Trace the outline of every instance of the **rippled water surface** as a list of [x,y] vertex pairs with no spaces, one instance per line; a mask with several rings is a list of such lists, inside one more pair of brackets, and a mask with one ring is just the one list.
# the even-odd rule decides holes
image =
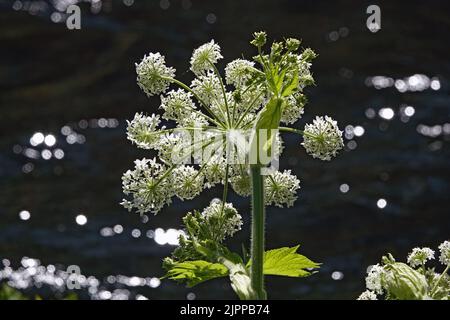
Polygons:
[[[279,299],[335,298],[354,299],[363,290],[365,269],[389,251],[404,259],[410,247],[420,245],[435,246],[450,237],[448,197],[450,188],[449,154],[450,122],[448,35],[450,31],[449,4],[444,1],[427,2],[411,1],[408,8],[391,2],[382,3],[382,29],[374,35],[365,26],[367,4],[341,0],[328,4],[313,1],[201,1],[179,0],[145,1],[97,1],[82,4],[82,30],[68,31],[63,23],[66,0],[53,1],[0,1],[0,271],[0,280],[45,297],[64,296],[67,266],[78,265],[84,275],[80,297],[98,299],[235,298],[226,280],[217,280],[189,289],[158,278],[162,275],[161,259],[172,252],[181,227],[181,217],[189,210],[205,207],[211,199],[220,195],[220,189],[208,190],[193,201],[175,203],[157,216],[143,217],[128,213],[118,205],[122,198],[120,178],[135,158],[152,155],[135,149],[125,138],[125,121],[139,111],[154,112],[158,106],[157,99],[147,99],[135,83],[134,63],[149,51],[162,51],[183,80],[190,81],[188,62],[192,49],[213,37],[220,43],[227,61],[243,55],[249,58],[253,53],[248,42],[251,32],[265,28],[271,37],[297,36],[320,54],[312,67],[317,86],[307,89],[309,99],[306,114],[296,126],[301,127],[315,115],[327,114],[337,119],[345,134],[346,150],[334,161],[326,163],[311,159],[303,151],[297,136],[287,134],[281,168],[290,168],[300,177],[302,186],[296,206],[288,209],[268,208],[267,247],[272,248],[300,243],[302,253],[323,264],[320,272],[307,279],[267,278],[269,296]],[[244,217],[245,227],[231,242],[235,250],[248,243],[249,202],[232,194],[231,198]]]

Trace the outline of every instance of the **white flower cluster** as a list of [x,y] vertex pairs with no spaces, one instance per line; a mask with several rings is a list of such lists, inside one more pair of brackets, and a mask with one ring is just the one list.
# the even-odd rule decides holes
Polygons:
[[144,159],[135,161],[135,166],[134,170],[129,170],[123,175],[122,180],[123,191],[125,195],[129,195],[133,198],[130,200],[124,199],[121,204],[130,211],[135,208],[140,214],[144,214],[148,212],[156,213],[165,205],[171,203],[171,198],[173,195],[173,190],[171,182],[167,179],[164,179],[165,168],[162,164],[157,163],[155,159]]
[[173,185],[175,193],[181,200],[192,199],[199,194],[200,194],[204,187],[204,176],[200,174],[200,172],[191,166],[179,166],[173,170]]
[[382,283],[383,279],[386,273],[383,267],[378,264],[376,264],[371,267],[366,278],[366,288],[378,294],[383,294],[383,287]]
[[428,247],[414,248],[408,255],[406,264],[402,262],[397,262],[391,254],[382,257],[382,264],[376,264],[369,269],[366,279],[365,278],[367,291],[361,294],[358,300],[375,300],[378,295],[383,295],[384,299],[405,300],[448,300],[450,297],[450,278],[447,272],[450,267],[450,241],[445,241],[439,245],[440,255],[440,262],[446,266],[442,273],[437,273],[435,267],[427,268],[426,263],[435,258],[435,251]]
[[249,196],[251,193],[252,186],[251,185],[251,180],[250,175],[247,169],[242,166],[239,166],[239,165],[232,168],[232,175],[230,179],[230,183],[234,191],[239,195],[245,197]]
[[163,118],[167,120],[174,120],[180,123],[193,112],[191,111],[197,108],[192,100],[192,94],[183,90],[184,89],[179,89],[176,91],[172,90],[166,94],[167,96],[162,95],[160,108],[164,110]]
[[289,207],[293,206],[294,203],[297,198],[297,192],[300,187],[300,180],[296,176],[292,175],[290,170],[286,170],[282,172],[277,171],[272,174],[267,176],[265,183],[265,201],[267,206],[273,204],[281,208],[285,206]]
[[450,266],[450,241],[444,241],[443,243],[439,245],[440,254],[439,259],[441,263],[447,266]]
[[157,133],[158,127],[160,123],[160,116],[153,114],[150,116],[146,116],[141,113],[136,113],[133,120],[131,122],[127,120],[127,137],[130,141],[134,143],[140,148],[146,149],[150,149],[154,147],[157,140],[158,142],[159,137]]
[[219,80],[213,72],[210,71],[203,75],[200,75],[195,79],[191,82],[191,87],[194,93],[200,98],[202,102],[208,105],[215,103],[217,103],[220,98],[221,85]]
[[423,265],[429,260],[435,259],[434,258],[434,254],[435,252],[431,249],[427,247],[423,247],[425,248],[413,248],[412,252],[408,255],[407,260],[410,266],[415,267],[417,267]]
[[[273,55],[273,67],[269,73],[267,67],[268,60],[263,67],[260,59],[269,59],[269,55],[263,55],[253,61],[238,59],[226,64],[224,81],[215,65],[222,58],[221,49],[213,40],[194,50],[189,64],[195,76],[189,86],[175,79],[175,69],[166,65],[164,56],[159,53],[149,53],[136,65],[137,83],[147,95],[160,95],[162,116],[137,113],[132,121],[128,121],[127,138],[140,148],[157,151],[160,164],[154,159],[150,160],[145,159],[136,161],[135,169],[125,172],[122,181],[124,193],[129,197],[121,203],[129,210],[135,209],[142,214],[148,212],[157,213],[175,197],[183,200],[192,199],[204,189],[220,184],[230,184],[235,193],[248,197],[251,193],[250,165],[248,151],[230,155],[227,138],[236,130],[248,138],[263,109],[271,99],[282,96],[281,123],[292,124],[302,117],[306,100],[302,92],[304,86],[313,82],[309,70],[314,53],[308,49],[297,55],[299,40],[291,39],[284,44],[278,43]],[[303,144],[309,154],[324,160],[330,160],[342,146],[342,137],[335,121],[328,117],[318,117],[312,124],[305,127]],[[266,205],[293,206],[301,182],[289,170],[276,171],[264,179]],[[277,133],[274,154],[279,157],[283,150],[281,137]],[[213,150],[212,157],[204,157],[205,152]],[[171,83],[181,88],[168,90]],[[271,78],[278,72],[278,83]],[[162,119],[173,122],[166,126]],[[284,69],[275,71],[275,67]]]
[[213,200],[209,206],[205,208],[201,214],[208,223],[209,227],[215,231],[218,242],[224,240],[226,236],[232,236],[235,232],[240,231],[243,223],[241,215],[239,215],[237,210],[233,206],[231,203],[225,203],[224,205],[222,201],[215,201]]
[[219,45],[214,42],[214,39],[209,42],[204,44],[195,50],[194,51],[190,61],[191,66],[190,70],[194,72],[194,74],[199,75],[203,74],[205,71],[212,70],[213,68],[212,64],[215,64],[219,60],[223,58],[220,52],[221,50]]
[[357,299],[358,300],[378,300],[377,297],[377,295],[373,292],[369,290],[365,290]]
[[175,75],[175,69],[171,67],[167,67],[165,64],[165,57],[158,53],[151,53],[146,55],[139,64],[136,63],[137,82],[139,86],[146,94],[150,96],[161,93],[166,91],[171,81],[169,78],[173,78]]
[[229,63],[228,63],[225,69],[225,78],[227,83],[236,87],[240,87],[244,85],[251,79],[252,75],[251,71],[254,66],[254,62],[242,59],[237,59]]
[[305,125],[304,134],[304,141],[302,144],[305,148],[307,152],[315,158],[328,161],[337,154],[338,151],[343,148],[343,142],[342,133],[339,129],[336,121],[327,116],[323,117],[317,116],[313,123]]

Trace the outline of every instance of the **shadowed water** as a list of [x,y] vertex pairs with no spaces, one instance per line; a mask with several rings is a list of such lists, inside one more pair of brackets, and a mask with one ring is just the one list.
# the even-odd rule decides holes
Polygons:
[[[133,159],[154,155],[137,149],[125,138],[126,121],[138,111],[158,112],[158,98],[148,99],[135,83],[134,64],[150,51],[161,51],[183,81],[190,82],[189,57],[194,48],[212,38],[220,43],[226,62],[243,55],[249,58],[255,53],[248,43],[252,31],[267,30],[271,38],[294,36],[303,39],[303,46],[314,48],[319,55],[312,68],[317,85],[306,90],[309,100],[304,117],[295,126],[301,128],[314,116],[327,114],[336,119],[345,133],[346,149],[332,162],[315,161],[304,153],[299,136],[285,135],[281,169],[291,169],[301,179],[301,189],[295,206],[287,209],[267,208],[267,248],[301,244],[300,252],[323,264],[319,272],[308,279],[266,278],[270,298],[309,299],[355,299],[363,289],[366,269],[388,251],[403,260],[414,245],[434,247],[450,237],[448,198],[450,185],[449,156],[450,118],[448,36],[450,29],[449,4],[443,1],[428,3],[412,1],[406,10],[403,4],[382,3],[382,30],[372,34],[366,27],[366,2],[339,1],[328,4],[311,1],[235,1],[205,2],[184,0],[158,1],[101,1],[101,8],[87,3],[82,4],[82,30],[68,31],[61,15],[53,5],[64,1],[0,1],[0,270],[0,280],[50,298],[63,289],[68,275],[63,273],[68,265],[78,265],[86,277],[80,297],[97,299],[122,298],[178,299],[235,298],[227,280],[217,280],[189,289],[169,281],[156,279],[162,275],[161,259],[172,252],[181,224],[181,217],[190,210],[204,208],[212,198],[222,195],[220,189],[208,189],[193,201],[176,201],[157,216],[140,217],[120,207],[122,173],[133,166]],[[229,244],[239,252],[242,244],[249,245],[249,200],[231,194],[231,199],[244,217],[244,227]]]

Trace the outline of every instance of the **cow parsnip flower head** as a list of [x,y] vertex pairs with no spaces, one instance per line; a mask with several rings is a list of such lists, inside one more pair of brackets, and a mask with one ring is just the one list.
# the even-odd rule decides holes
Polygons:
[[203,189],[205,185],[204,182],[204,176],[199,174],[201,173],[192,166],[179,166],[173,170],[173,182],[176,196],[182,200],[188,199],[192,199],[199,194]]
[[248,172],[247,168],[238,165],[232,168],[232,171],[230,179],[230,184],[232,188],[237,194],[241,196],[246,197],[250,196],[252,187],[251,185],[251,181],[249,172]]
[[174,250],[171,258],[166,258],[165,263],[166,267],[170,267],[174,262],[182,262],[188,260],[197,260],[202,258],[202,255],[198,253],[194,247],[208,243],[215,245],[220,245],[226,238],[231,236],[240,230],[243,222],[241,216],[231,203],[224,203],[219,200],[214,200],[202,211],[195,211],[187,213],[183,219],[183,223],[186,231],[180,235],[179,240],[180,246]]
[[[209,206],[203,210],[202,214],[201,214],[204,221],[208,221],[209,227],[217,233],[217,234],[210,238],[216,239],[218,241],[223,241],[227,236],[231,236],[241,229],[242,223],[242,217],[238,213],[231,203],[223,203],[219,200],[213,200]],[[221,226],[218,228],[216,227]]]
[[139,64],[136,63],[137,82],[140,88],[149,96],[162,93],[166,91],[172,79],[175,75],[175,69],[171,67],[167,67],[165,63],[165,57],[158,53],[150,53],[145,56]]
[[135,208],[141,215],[150,212],[156,213],[165,205],[171,203],[171,198],[174,194],[173,185],[170,180],[164,178],[165,170],[164,165],[157,163],[156,159],[145,159],[135,161],[135,166],[134,170],[129,170],[123,175],[122,180],[123,191],[125,195],[130,195],[132,199],[131,201],[126,199],[123,200],[122,205],[130,211]]
[[356,299],[359,300],[378,300],[377,297],[377,296],[373,291],[367,290],[366,290]]
[[296,176],[292,175],[290,170],[286,170],[282,172],[277,171],[271,174],[266,177],[265,186],[265,195],[266,205],[270,205],[273,204],[281,208],[285,206],[289,207],[293,206],[294,203],[297,198],[297,192],[300,187],[300,181]]
[[292,124],[296,122],[301,118],[304,113],[304,107],[306,103],[306,99],[305,95],[301,93],[296,94],[288,97],[286,104],[283,110],[283,113],[281,118],[281,122],[288,124]]
[[382,285],[383,278],[386,274],[386,272],[383,267],[378,264],[376,264],[371,267],[366,278],[366,288],[378,294],[383,294],[383,283]]
[[235,87],[239,87],[244,86],[250,79],[251,81],[253,66],[254,68],[255,63],[247,60],[241,59],[237,59],[229,63],[228,63],[225,69],[225,75],[226,83],[230,85],[234,85]]
[[428,260],[430,260],[434,259],[434,254],[435,252],[431,249],[427,247],[422,247],[424,248],[413,248],[412,252],[408,255],[407,260],[408,264],[414,267],[420,266],[425,264]]
[[[141,214],[147,212],[157,213],[175,197],[184,200],[189,200],[200,194],[203,189],[222,184],[230,187],[240,196],[249,196],[251,192],[249,147],[254,131],[261,127],[266,109],[276,106],[280,108],[277,131],[273,138],[272,156],[280,157],[283,150],[280,134],[284,132],[293,132],[303,135],[304,145],[308,153],[323,160],[330,160],[342,146],[342,133],[338,128],[336,122],[327,116],[318,118],[303,131],[281,126],[281,124],[291,125],[300,119],[305,110],[306,99],[303,88],[314,83],[310,69],[315,53],[310,49],[300,50],[300,41],[292,38],[271,44],[270,53],[264,53],[262,47],[267,41],[265,33],[256,33],[252,44],[258,47],[258,54],[252,60],[237,59],[226,64],[224,80],[215,64],[223,58],[219,45],[213,40],[194,49],[190,62],[194,78],[189,86],[174,78],[176,69],[167,66],[164,56],[159,53],[148,53],[136,67],[138,84],[147,95],[160,95],[162,116],[137,113],[132,121],[128,122],[127,137],[138,147],[157,151],[159,160],[145,161],[144,169],[135,169],[124,174],[123,181],[124,193],[130,197],[122,203],[128,210],[135,209]],[[267,205],[292,206],[297,198],[299,180],[288,170],[274,172],[265,179],[265,201]],[[234,137],[234,132],[238,132],[240,145],[229,148],[230,137]],[[169,90],[170,85],[179,86]],[[209,157],[204,154],[214,155]]]
[[163,117],[164,119],[177,121],[179,124],[184,119],[192,114],[192,110],[197,108],[196,107],[192,99],[192,94],[182,89],[172,90],[168,92],[166,96],[162,95],[160,108],[164,110]]
[[[161,116],[139,113],[128,123],[127,136],[136,146],[157,152],[157,158],[136,161],[134,169],[126,172],[121,180],[126,197],[121,204],[126,208],[141,213],[157,213],[175,197],[184,200],[193,199],[205,189],[223,184],[222,200],[213,201],[204,210],[190,212],[184,218],[185,232],[179,236],[179,246],[170,258],[164,260],[167,277],[193,285],[214,277],[228,275],[238,296],[244,299],[262,299],[266,297],[263,282],[265,206],[289,207],[294,205],[301,182],[290,170],[281,170],[277,167],[284,148],[281,133],[294,133],[302,136],[306,151],[314,157],[329,161],[343,147],[342,134],[335,121],[327,116],[318,118],[303,131],[292,127],[305,113],[306,97],[303,89],[314,83],[310,65],[316,55],[310,48],[302,49],[299,39],[289,38],[280,42],[274,42],[266,49],[267,36],[265,32],[256,32],[251,43],[258,51],[252,59],[238,58],[226,64],[224,78],[216,65],[223,57],[219,46],[213,39],[194,50],[189,64],[194,77],[188,85],[175,78],[175,69],[167,66],[164,56],[159,53],[149,53],[136,67],[138,85],[148,96],[159,95]],[[233,205],[227,202],[229,190],[243,197],[253,196],[251,264],[245,252],[243,258],[227,249],[223,242],[241,228],[242,219]],[[289,257],[289,276],[303,276],[309,274],[309,270],[319,265],[296,253],[298,247],[274,249],[278,254]],[[376,290],[375,278],[370,281]]]
[[439,259],[440,262],[445,265],[450,266],[450,241],[445,241],[439,245],[440,254]]
[[339,129],[336,121],[327,116],[323,117],[317,116],[312,124],[306,124],[304,131],[305,132],[303,145],[307,152],[315,158],[328,161],[337,154],[338,151],[343,148],[343,142],[342,133]]
[[219,45],[214,42],[212,39],[211,41],[202,45],[198,48],[194,50],[190,61],[191,67],[190,69],[197,75],[201,75],[206,71],[214,69],[212,65],[218,62],[218,60],[222,59],[221,50]]
[[220,98],[221,86],[220,81],[217,77],[213,72],[210,71],[205,74],[200,75],[192,81],[191,86],[192,90],[199,99],[204,103],[208,105],[215,103],[220,102]]
[[154,114],[147,116],[141,113],[136,113],[132,121],[127,121],[127,136],[129,140],[137,145],[137,147],[145,149],[150,149],[154,147],[158,139],[157,131],[160,124],[160,116]]

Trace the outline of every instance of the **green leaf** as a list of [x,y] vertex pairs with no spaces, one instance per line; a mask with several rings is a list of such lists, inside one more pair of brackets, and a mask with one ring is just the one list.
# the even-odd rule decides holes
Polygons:
[[423,275],[406,264],[399,262],[393,262],[384,267],[390,272],[391,276],[389,279],[384,278],[383,281],[388,293],[389,299],[400,300],[423,300],[424,298],[428,298],[427,294],[429,287],[424,275]]
[[175,263],[172,267],[163,278],[167,278],[181,282],[185,282],[189,288],[205,281],[220,277],[228,276],[228,270],[223,264],[217,263],[212,263],[202,260],[196,260],[194,261],[187,261],[183,262]]
[[[264,144],[262,146],[263,151],[269,156],[276,131],[279,127],[280,122],[281,118],[282,108],[285,102],[283,98],[277,98],[273,97],[267,104],[259,113],[254,127],[253,138],[252,136],[251,144],[252,150],[251,155],[255,155],[259,158],[257,163],[260,163],[260,157],[261,155],[259,151],[260,145],[261,144],[260,139],[263,139]],[[259,129],[265,129],[267,135],[266,137],[260,136],[263,133]],[[263,163],[261,164],[265,165],[268,163]]]
[[287,69],[284,69],[279,75],[277,74],[275,78],[275,83],[277,91],[278,92],[280,92],[282,88],[283,82],[287,72]]
[[28,298],[19,291],[5,284],[4,283],[1,287],[0,285],[0,300],[28,300]]
[[258,118],[255,125],[255,129],[278,129],[281,117],[281,109],[284,99],[277,98],[273,97],[261,111],[258,115]]
[[282,91],[282,96],[285,97],[291,95],[294,90],[299,86],[299,73],[300,72],[296,71],[293,78],[292,78],[290,83],[285,86]]
[[312,272],[304,269],[312,269],[319,268],[320,264],[314,262],[304,256],[296,253],[299,247],[298,245],[294,247],[284,247],[267,251],[264,253],[264,265],[263,263],[264,274],[269,275],[273,275],[293,277],[303,277],[311,275]]

